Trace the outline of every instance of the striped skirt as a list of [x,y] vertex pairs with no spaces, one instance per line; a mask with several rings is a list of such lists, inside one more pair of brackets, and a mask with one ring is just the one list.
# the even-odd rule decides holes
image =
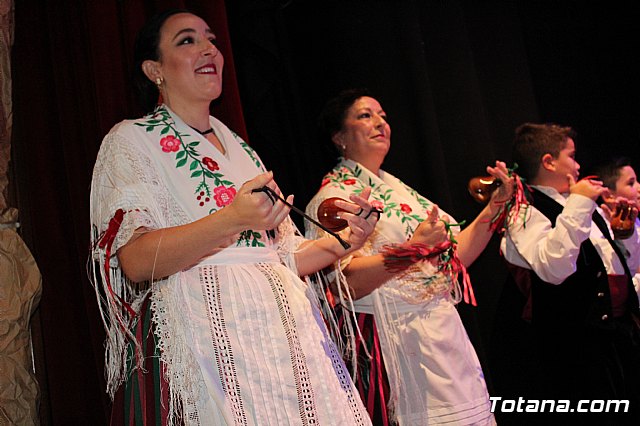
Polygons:
[[[363,339],[356,339],[357,373],[353,379],[357,389],[374,426],[388,426],[393,424],[389,418],[388,408],[389,390],[389,385],[382,354],[375,320],[373,314],[357,313],[356,317]],[[350,315],[344,315],[342,309],[336,309],[339,320],[338,324],[341,330],[344,326],[344,321],[351,321],[355,327],[354,318]],[[353,378],[353,364],[348,353],[344,360]],[[367,356],[367,351],[372,357]]]
[[151,319],[152,315],[149,298],[147,298],[141,308],[141,316],[135,328],[136,339],[141,343],[144,358],[144,370],[134,368],[135,347],[133,343],[129,343],[128,354],[127,378],[115,395],[112,409],[111,426],[154,426],[166,426],[168,416],[168,384],[164,377],[164,371],[160,356],[154,324]]

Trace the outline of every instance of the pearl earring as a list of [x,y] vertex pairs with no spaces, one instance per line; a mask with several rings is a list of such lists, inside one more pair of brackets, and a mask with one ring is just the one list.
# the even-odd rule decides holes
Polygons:
[[162,93],[162,87],[163,79],[159,77],[155,79],[155,83],[158,89],[159,95],[158,94],[157,105],[159,106],[163,104],[164,102],[163,96]]

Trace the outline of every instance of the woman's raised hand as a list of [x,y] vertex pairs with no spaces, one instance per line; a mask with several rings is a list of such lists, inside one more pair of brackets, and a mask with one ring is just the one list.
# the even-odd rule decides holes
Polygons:
[[448,234],[444,222],[439,217],[439,210],[436,204],[434,205],[427,217],[416,229],[413,235],[408,241],[412,243],[420,243],[431,247],[440,244],[448,239]]
[[515,190],[515,178],[509,175],[509,171],[505,163],[501,161],[495,161],[495,167],[487,166],[486,170],[493,177],[500,180],[502,183],[493,193],[491,199],[492,202],[502,203],[508,201],[512,197]]
[[[266,192],[251,192],[254,190],[267,186],[279,195],[282,195],[273,178],[273,172],[269,171],[259,175],[252,179],[244,183],[237,193],[233,201],[227,208],[233,210],[234,217],[243,229],[262,230],[268,230],[276,228],[289,214],[289,207],[277,200],[272,199]],[[286,199],[290,204],[293,203],[293,195],[289,195]]]

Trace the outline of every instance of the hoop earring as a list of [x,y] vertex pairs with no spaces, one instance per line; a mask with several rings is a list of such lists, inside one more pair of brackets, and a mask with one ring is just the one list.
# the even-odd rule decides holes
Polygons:
[[158,106],[162,105],[164,101],[162,93],[162,87],[163,79],[159,77],[157,79],[156,77],[155,83],[158,89],[158,93],[157,106]]

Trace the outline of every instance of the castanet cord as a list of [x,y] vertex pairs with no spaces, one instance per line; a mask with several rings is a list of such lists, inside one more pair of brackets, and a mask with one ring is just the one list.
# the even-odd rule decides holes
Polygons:
[[275,205],[276,200],[280,201],[290,208],[295,212],[299,214],[314,224],[322,229],[329,234],[336,238],[343,248],[347,250],[351,247],[350,244],[345,241],[336,233],[330,230],[320,223],[307,215],[306,213],[288,202],[282,197],[269,187],[265,186],[251,190],[252,193],[259,192],[264,192]]

